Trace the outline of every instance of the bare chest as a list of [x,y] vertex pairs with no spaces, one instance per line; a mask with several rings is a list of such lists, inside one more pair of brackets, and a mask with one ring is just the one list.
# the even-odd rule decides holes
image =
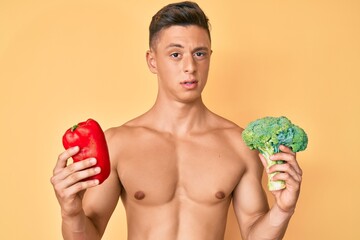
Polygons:
[[213,204],[224,200],[231,196],[233,190],[239,182],[244,171],[244,166],[236,149],[232,149],[227,143],[220,138],[210,137],[182,140],[164,139],[157,137],[142,138],[137,140],[136,144],[130,144],[123,150],[119,160],[118,169],[119,177],[123,186],[123,199],[150,205],[160,205],[175,200],[191,201],[206,204]]

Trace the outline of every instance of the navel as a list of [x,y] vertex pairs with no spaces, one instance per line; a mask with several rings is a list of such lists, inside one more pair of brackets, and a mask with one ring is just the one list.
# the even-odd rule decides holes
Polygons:
[[225,197],[225,193],[221,191],[220,191],[216,193],[215,196],[216,198],[220,199],[224,199]]
[[144,199],[145,197],[145,193],[141,191],[137,191],[134,195],[135,199],[140,200]]

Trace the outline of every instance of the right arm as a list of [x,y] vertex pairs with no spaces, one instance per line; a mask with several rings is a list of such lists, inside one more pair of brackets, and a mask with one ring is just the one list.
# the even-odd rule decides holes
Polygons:
[[[97,180],[81,181],[84,179],[97,174],[97,169],[93,167],[96,163],[95,159],[88,159],[67,165],[67,160],[80,150],[76,147],[67,150],[60,154],[51,179],[52,184],[61,209],[62,223],[62,232],[64,239],[74,240],[79,239],[101,239],[111,215],[117,204],[121,190],[121,185],[118,178],[115,164],[111,161],[111,172],[109,178],[100,185]],[[113,156],[110,150],[110,160]],[[111,148],[108,140],[109,151]]]

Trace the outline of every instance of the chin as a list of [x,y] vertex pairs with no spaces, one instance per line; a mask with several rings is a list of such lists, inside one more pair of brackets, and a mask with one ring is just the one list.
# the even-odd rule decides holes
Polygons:
[[201,94],[191,94],[190,96],[190,94],[186,96],[182,96],[178,98],[178,101],[185,104],[191,104],[195,103],[202,102],[202,98]]

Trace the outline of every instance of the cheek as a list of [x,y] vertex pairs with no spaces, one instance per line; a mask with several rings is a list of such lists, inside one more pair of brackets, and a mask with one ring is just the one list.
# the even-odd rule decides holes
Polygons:
[[173,63],[168,61],[158,62],[158,74],[163,78],[167,78],[171,77],[172,78],[176,78],[177,75],[178,77],[179,69],[180,69],[178,65],[180,64]]
[[203,80],[203,81],[207,81],[206,80],[208,76],[209,68],[209,63],[207,62],[208,63],[203,63],[199,65],[199,69],[198,67],[200,74],[201,72],[201,76]]

